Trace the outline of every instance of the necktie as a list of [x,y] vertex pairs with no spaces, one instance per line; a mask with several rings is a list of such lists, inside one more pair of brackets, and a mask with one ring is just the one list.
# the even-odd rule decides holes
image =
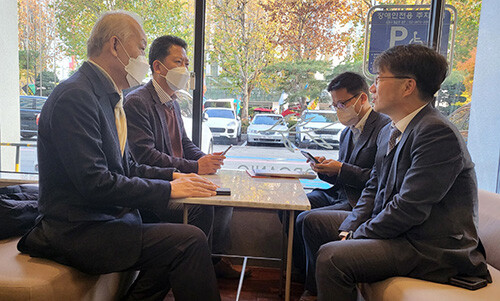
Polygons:
[[361,133],[359,129],[354,127],[351,127],[352,134],[353,144],[356,144],[358,140]]
[[397,139],[401,134],[401,133],[395,126],[391,126],[391,131],[389,140],[387,154],[389,154],[395,146],[396,144]]
[[127,135],[127,127],[126,116],[123,107],[123,97],[121,97],[120,100],[115,106],[114,110],[116,127],[120,145],[120,148],[122,156],[123,156],[126,143]]

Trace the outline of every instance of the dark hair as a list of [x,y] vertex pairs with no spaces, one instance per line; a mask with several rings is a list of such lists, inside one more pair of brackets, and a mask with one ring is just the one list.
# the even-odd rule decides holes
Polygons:
[[441,83],[445,80],[448,69],[448,64],[445,57],[434,50],[425,46],[416,44],[394,46],[380,54],[374,61],[374,67],[377,72],[381,69],[386,70],[392,73],[396,76],[406,76],[414,78],[421,98],[428,101],[432,101],[435,93],[440,89]]
[[348,93],[352,95],[355,95],[359,93],[363,92],[369,95],[369,88],[363,76],[353,72],[344,72],[337,76],[332,80],[328,86],[327,92],[336,91],[340,89],[345,88]]
[[154,73],[153,66],[153,62],[157,60],[161,61],[170,54],[170,48],[172,45],[176,45],[180,46],[185,49],[187,48],[187,43],[182,39],[175,36],[166,35],[159,37],[154,40],[150,47],[149,56],[149,64],[152,72]]

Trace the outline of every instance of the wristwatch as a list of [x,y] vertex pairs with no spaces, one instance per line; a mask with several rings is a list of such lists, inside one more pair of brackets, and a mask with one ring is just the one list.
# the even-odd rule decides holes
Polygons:
[[339,238],[342,239],[345,237],[346,241],[347,240],[354,238],[352,237],[353,235],[353,231],[343,231],[339,234]]

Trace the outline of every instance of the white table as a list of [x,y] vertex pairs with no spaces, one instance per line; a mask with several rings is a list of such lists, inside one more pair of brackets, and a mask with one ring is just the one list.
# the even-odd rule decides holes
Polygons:
[[[219,186],[231,189],[231,196],[196,197],[171,200],[184,204],[184,223],[187,223],[188,206],[198,204],[206,205],[239,207],[278,210],[282,210],[289,213],[287,250],[286,254],[285,301],[290,300],[291,273],[292,257],[292,247],[294,228],[294,219],[295,211],[299,211],[310,210],[310,204],[301,184],[298,179],[284,178],[251,178],[245,171],[237,170],[219,170],[217,174],[213,175],[204,176]],[[244,273],[242,272],[237,298],[238,300]],[[244,271],[246,263],[245,257],[242,271]]]
[[36,174],[14,173],[6,172],[0,172],[0,187],[11,186],[9,185],[30,184],[37,184],[38,182],[38,175]]

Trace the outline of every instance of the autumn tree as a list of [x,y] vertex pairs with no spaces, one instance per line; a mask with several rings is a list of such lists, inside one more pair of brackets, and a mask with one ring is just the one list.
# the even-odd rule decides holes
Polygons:
[[194,19],[193,12],[188,5],[188,0],[151,0],[147,1],[139,0],[56,0],[58,26],[60,33],[60,37],[66,47],[66,54],[70,56],[75,55],[77,59],[82,60],[86,58],[86,42],[93,26],[101,14],[106,11],[121,9],[136,13],[143,18],[144,23],[143,27],[148,38],[149,42],[162,35],[175,35],[184,39],[190,45],[192,45],[193,37]]
[[256,1],[246,0],[215,0],[211,3],[207,18],[208,53],[212,64],[217,64],[222,70],[218,80],[226,89],[235,91],[242,94],[241,107],[241,116],[244,121],[248,118],[248,101],[253,89],[257,86],[265,87],[264,82],[270,78],[263,77],[263,70],[275,56],[272,43],[275,29],[271,27],[267,15],[264,10]]
[[[36,85],[38,93],[36,93],[41,95],[44,86],[43,71],[47,69],[55,70],[55,61],[60,58],[57,48],[57,32],[55,14],[53,6],[54,0],[18,0],[18,23],[19,47],[20,89],[29,85]],[[35,92],[28,89],[26,91],[30,93]]]

